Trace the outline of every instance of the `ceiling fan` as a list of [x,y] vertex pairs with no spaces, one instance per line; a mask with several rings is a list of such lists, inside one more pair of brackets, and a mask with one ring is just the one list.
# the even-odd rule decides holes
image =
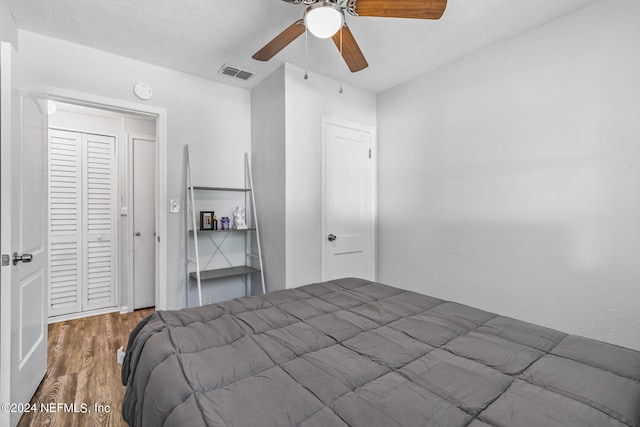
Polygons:
[[303,18],[296,21],[252,56],[255,60],[268,61],[307,30],[319,38],[326,38],[331,37],[351,72],[356,72],[366,68],[368,64],[357,43],[345,21],[345,11],[352,16],[361,16],[395,18],[440,19],[446,7],[447,0],[282,0],[291,3],[308,5]]

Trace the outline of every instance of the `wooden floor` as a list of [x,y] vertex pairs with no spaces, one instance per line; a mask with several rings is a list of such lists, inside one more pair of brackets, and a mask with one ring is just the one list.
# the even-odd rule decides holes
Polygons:
[[[30,403],[37,405],[37,412],[23,414],[18,426],[71,426],[126,426],[121,415],[121,404],[125,389],[121,382],[121,366],[117,362],[116,352],[119,347],[126,348],[128,337],[131,330],[142,318],[154,310],[150,308],[127,314],[113,313],[51,324],[48,327],[48,368],[45,376]],[[58,412],[41,411],[41,404],[57,408]]]

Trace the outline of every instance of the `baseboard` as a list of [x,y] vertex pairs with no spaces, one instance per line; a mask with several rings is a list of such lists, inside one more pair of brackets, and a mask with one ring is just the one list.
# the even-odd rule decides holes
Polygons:
[[105,314],[116,312],[121,312],[120,307],[109,307],[101,309],[87,311],[62,315],[49,317],[48,320],[48,324],[88,317]]

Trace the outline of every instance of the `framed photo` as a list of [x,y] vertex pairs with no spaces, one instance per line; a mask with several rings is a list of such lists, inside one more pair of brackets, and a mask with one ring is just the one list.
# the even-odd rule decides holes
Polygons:
[[215,213],[216,212],[210,211],[200,211],[200,230],[213,230],[213,217]]

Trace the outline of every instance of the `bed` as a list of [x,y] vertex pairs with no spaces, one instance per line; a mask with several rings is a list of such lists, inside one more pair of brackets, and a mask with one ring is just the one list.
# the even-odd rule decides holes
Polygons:
[[122,382],[126,386],[122,417],[132,426],[231,426],[376,427],[408,426],[531,427],[640,426],[640,352],[568,334],[452,302],[361,279],[347,278],[200,307],[151,313],[131,331],[122,370]]

